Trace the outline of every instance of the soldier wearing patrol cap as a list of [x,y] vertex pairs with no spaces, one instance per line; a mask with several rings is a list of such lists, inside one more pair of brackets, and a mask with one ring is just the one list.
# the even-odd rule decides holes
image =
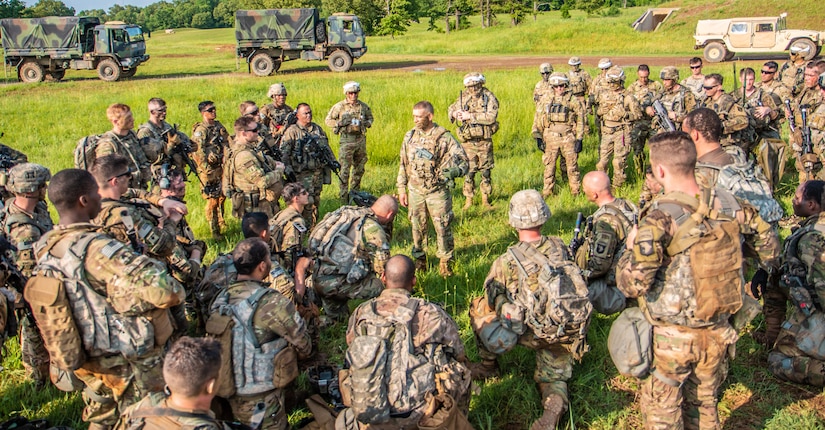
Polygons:
[[583,104],[586,113],[588,109],[588,101],[587,97],[592,90],[592,79],[590,75],[587,71],[580,68],[581,60],[579,57],[571,57],[568,62],[570,69],[567,73],[567,76],[569,80],[569,87],[572,94]]
[[[46,186],[51,177],[49,169],[41,165],[33,163],[21,163],[10,169],[6,186],[14,195],[14,199],[7,201],[2,213],[2,234],[16,249],[14,259],[17,266],[26,278],[31,276],[36,263],[33,247],[43,234],[51,230],[53,226],[45,200]],[[49,379],[49,356],[34,322],[31,317],[21,313],[17,316],[20,323],[21,360],[27,376],[39,386],[43,386]]]
[[275,83],[270,86],[267,93],[267,97],[272,101],[261,108],[259,113],[261,122],[269,131],[275,141],[276,147],[279,142],[281,137],[286,128],[287,115],[294,110],[285,103],[287,96],[287,91],[283,83]]
[[614,189],[621,187],[624,183],[626,178],[625,170],[627,158],[630,152],[631,146],[630,132],[633,122],[639,120],[643,116],[640,104],[632,93],[624,88],[625,75],[621,67],[615,66],[609,69],[605,75],[603,89],[598,92],[598,106],[597,113],[601,119],[601,142],[599,150],[599,160],[597,164],[597,170],[606,171],[609,160],[612,154],[614,171],[612,181]]
[[533,94],[533,98],[534,102],[538,106],[540,100],[543,96],[547,95],[552,94],[552,87],[549,83],[550,76],[554,71],[553,66],[549,63],[542,63],[539,67],[539,72],[542,76],[542,80],[537,83],[534,88]]
[[485,209],[491,209],[490,196],[492,191],[491,176],[491,171],[494,166],[494,159],[492,137],[500,128],[497,119],[499,103],[494,94],[484,86],[486,79],[481,73],[473,72],[465,75],[463,83],[466,89],[461,92],[459,97],[448,109],[448,116],[450,120],[458,125],[457,134],[469,161],[469,169],[466,174],[462,192],[466,198],[464,207],[465,211],[471,206],[475,191],[475,176],[477,172],[481,173],[480,189],[482,193],[482,204]]
[[555,182],[556,163],[560,153],[566,162],[567,173],[572,194],[577,195],[580,189],[579,174],[577,158],[582,149],[582,142],[585,126],[585,115],[582,104],[578,101],[574,95],[567,91],[569,84],[568,78],[562,73],[552,73],[548,80],[553,92],[546,95],[539,102],[534,118],[532,134],[537,143],[538,149],[543,152],[542,160],[545,167],[543,196],[547,197],[552,194]]
[[784,63],[780,69],[778,78],[781,83],[791,90],[791,96],[796,97],[804,88],[804,76],[805,66],[808,61],[806,59],[809,53],[810,46],[804,46],[792,45],[789,50],[789,60]]
[[343,203],[348,203],[349,190],[356,191],[360,190],[360,185],[366,163],[368,159],[366,147],[366,130],[371,127],[374,120],[370,107],[359,99],[361,88],[359,82],[349,81],[342,86],[346,98],[332,107],[325,119],[325,124],[333,129],[333,133],[340,135],[339,160],[340,166],[340,188],[339,197]]

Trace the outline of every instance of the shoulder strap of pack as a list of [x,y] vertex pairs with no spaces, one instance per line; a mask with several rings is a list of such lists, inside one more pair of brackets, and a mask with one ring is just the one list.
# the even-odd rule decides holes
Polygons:
[[632,222],[626,215],[623,211],[614,205],[614,201],[603,206],[604,213],[609,216],[611,216],[618,219],[620,223],[625,230],[626,233],[632,224]]
[[246,321],[241,321],[241,318],[237,314],[234,306],[230,306],[231,309],[237,320],[241,322],[248,339],[256,349],[260,349],[260,343],[255,334],[253,324],[253,318],[261,298],[268,293],[274,291],[267,288],[262,287],[250,294],[250,296],[245,300],[252,309],[250,316]]
[[520,273],[519,277],[521,282],[526,281],[530,274],[528,274],[524,266],[521,262],[521,259],[524,258],[534,263],[539,267],[549,262],[547,257],[540,253],[535,247],[528,243],[524,242],[519,242],[519,243],[508,248],[508,252],[513,258]]
[[129,415],[133,418],[169,417],[182,418],[190,418],[203,419],[212,421],[216,421],[212,417],[204,413],[199,413],[182,411],[171,408],[152,407],[150,408],[142,408],[134,411]]

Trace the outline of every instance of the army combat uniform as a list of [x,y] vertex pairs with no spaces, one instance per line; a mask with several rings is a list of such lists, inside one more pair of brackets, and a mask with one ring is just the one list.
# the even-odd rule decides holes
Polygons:
[[277,166],[273,159],[259,151],[253,143],[244,143],[237,138],[226,155],[223,171],[222,185],[224,195],[231,199],[233,208],[233,215],[240,219],[245,213],[254,212],[262,212],[271,217],[280,211],[278,199],[283,189],[283,168]]
[[340,134],[339,161],[341,165],[340,172],[340,187],[339,198],[346,199],[350,190],[356,191],[360,190],[360,185],[368,159],[366,147],[366,130],[371,127],[374,120],[371,110],[368,105],[357,99],[354,104],[350,104],[346,99],[335,104],[330,110],[325,120],[326,125],[333,128],[333,134]]
[[723,146],[735,145],[740,147],[745,153],[749,153],[752,145],[754,136],[751,135],[753,129],[749,127],[749,123],[747,115],[741,104],[737,104],[734,97],[726,93],[721,93],[716,100],[711,99],[707,97],[701,101],[698,107],[703,107],[708,108],[716,112],[722,123],[722,134],[719,142]]
[[[145,190],[152,179],[152,172],[150,168],[150,160],[145,152],[137,136],[133,131],[129,130],[125,136],[120,136],[112,131],[108,131],[99,137],[95,150],[95,159],[108,155],[117,154],[126,156],[129,160],[129,166],[132,176],[130,183],[130,188]],[[92,168],[91,164],[87,167]]]
[[[812,121],[814,119],[812,114],[818,110],[823,103],[822,93],[817,84],[812,88],[805,87],[797,94],[794,100],[791,104],[792,108],[792,112],[796,126],[796,130],[789,135],[789,141],[797,157],[796,167],[800,173],[800,183],[812,179],[820,179],[823,177],[822,168],[822,161],[825,156],[825,145],[823,145],[823,129],[821,124],[817,124],[817,128],[813,126]],[[812,149],[815,156],[810,158],[813,162],[813,177],[808,177],[802,158],[803,145],[802,130],[803,126],[801,110],[804,105],[807,109],[808,122],[811,127],[811,135]]]
[[[744,96],[744,103],[743,100],[744,88],[738,88],[735,93],[735,103],[744,107],[750,124],[756,134],[756,140],[753,145],[756,149],[757,155],[757,160],[773,190],[778,184],[784,172],[786,146],[780,135],[780,122],[784,115],[784,107],[779,96],[760,88],[755,88],[753,92]],[[771,108],[770,114],[760,119],[755,116],[756,110],[763,107]]]
[[633,221],[638,215],[638,208],[632,203],[619,197],[614,200],[600,207],[588,220],[588,227],[585,234],[585,242],[578,250],[575,257],[577,265],[582,269],[582,275],[588,283],[588,297],[593,305],[594,309],[603,314],[608,315],[621,311],[625,306],[625,297],[622,292],[617,289],[615,271],[616,265],[625,248],[625,239],[634,225]]
[[663,86],[660,82],[649,80],[646,85],[637,80],[629,85],[627,91],[633,94],[639,103],[642,110],[642,117],[634,122],[630,133],[631,146],[634,153],[635,169],[639,178],[644,171],[646,159],[645,148],[648,139],[654,135],[651,123],[652,117],[647,116],[646,109],[648,106],[652,106],[654,101],[660,99],[664,90]]
[[279,145],[281,137],[286,130],[286,120],[288,115],[293,112],[293,108],[286,104],[276,108],[272,102],[261,107],[259,115],[261,120],[261,124],[265,126],[276,143]]
[[583,69],[572,70],[572,68],[566,74],[569,80],[570,91],[582,105],[586,114],[588,107],[588,96],[590,93],[593,83],[593,81],[589,73]]
[[226,129],[219,121],[215,120],[213,124],[209,125],[199,122],[193,126],[192,141],[198,149],[191,155],[198,168],[198,175],[203,185],[201,189],[202,195],[206,201],[205,210],[205,215],[213,235],[217,232],[219,236],[221,228],[225,228],[225,222],[223,216],[225,197],[222,193],[221,178],[222,180],[224,153],[229,144],[229,135]]
[[555,183],[556,163],[560,153],[566,162],[567,173],[572,194],[577,195],[580,190],[580,174],[578,166],[578,155],[575,149],[575,140],[582,140],[585,132],[586,114],[580,101],[572,94],[567,92],[560,96],[555,95],[551,87],[551,93],[545,97],[538,103],[533,124],[533,137],[542,139],[545,145],[542,161],[545,166],[544,173],[544,188],[542,194],[546,197],[552,194]]
[[332,154],[326,133],[315,122],[303,127],[296,123],[292,125],[284,132],[281,142],[282,160],[285,165],[285,171],[287,175],[294,174],[297,181],[308,191],[310,199],[302,214],[303,218],[312,226],[317,222],[319,211],[321,194],[323,185],[331,183],[330,170],[321,160],[322,151]]
[[640,104],[630,91],[622,89],[621,84],[616,82],[604,85],[613,85],[610,88],[606,87],[598,92],[598,114],[601,119],[601,141],[599,151],[599,160],[595,168],[600,171],[606,171],[611,155],[613,156],[613,175],[612,182],[614,190],[621,187],[626,179],[625,171],[627,158],[631,149],[630,133],[633,123],[642,118],[643,114]]
[[[665,109],[669,113],[674,112],[677,119],[672,121],[677,132],[681,130],[681,125],[686,115],[691,111],[696,108],[696,100],[692,92],[684,86],[680,85],[675,85],[669,90],[664,88],[659,99]],[[652,122],[653,129],[652,134],[656,134],[665,131],[664,125],[659,123],[658,119],[654,118]]]
[[145,397],[135,404],[127,408],[116,428],[118,430],[141,430],[146,427],[172,429],[215,430],[230,430],[230,427],[216,420],[215,415],[211,410],[201,410],[179,409],[167,403],[167,397],[164,393],[156,392]]
[[141,125],[137,132],[137,137],[146,154],[147,158],[152,164],[152,172],[154,177],[159,179],[162,174],[162,168],[166,163],[171,168],[184,172],[187,164],[182,154],[184,147],[189,146],[192,151],[198,149],[191,147],[190,139],[184,133],[179,131],[175,132],[172,125],[162,120],[160,125],[156,125],[151,122],[147,122]]
[[[777,79],[787,88],[790,90],[792,96],[796,97],[801,93],[804,88],[804,71],[806,68],[807,61],[802,61],[798,62],[793,58],[785,62],[778,71]],[[791,56],[796,56],[792,52]]]
[[270,228],[272,244],[279,259],[280,265],[288,271],[290,276],[294,276],[293,272],[296,261],[293,260],[292,249],[301,254],[304,250],[304,240],[309,230],[306,222],[298,211],[288,205],[287,207],[270,220]]

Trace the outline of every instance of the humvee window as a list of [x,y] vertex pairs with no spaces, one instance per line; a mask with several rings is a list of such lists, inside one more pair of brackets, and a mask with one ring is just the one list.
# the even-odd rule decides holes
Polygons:
[[733,34],[744,34],[748,32],[748,24],[746,23],[736,23],[731,25],[730,33]]
[[773,24],[771,23],[762,23],[757,25],[756,33],[757,32],[773,32]]

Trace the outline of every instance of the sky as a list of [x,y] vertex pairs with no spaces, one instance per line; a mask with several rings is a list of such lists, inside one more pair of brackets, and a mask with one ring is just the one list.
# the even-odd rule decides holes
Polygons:
[[[82,10],[97,9],[107,10],[115,4],[126,5],[131,5],[143,7],[156,2],[160,0],[62,0],[67,6],[72,7],[78,12]],[[34,5],[38,0],[24,0],[24,3],[28,6]]]

